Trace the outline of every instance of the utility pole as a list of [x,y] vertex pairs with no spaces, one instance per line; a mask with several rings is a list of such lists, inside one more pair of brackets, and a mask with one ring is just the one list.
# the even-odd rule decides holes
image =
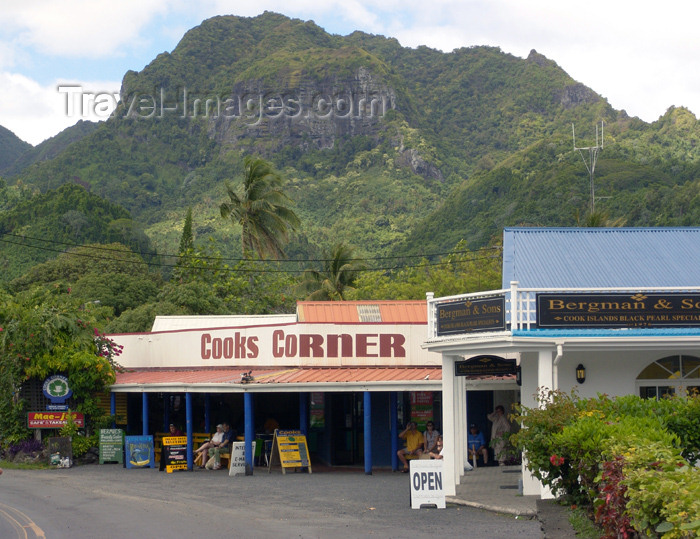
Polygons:
[[[601,121],[600,128],[600,143],[599,140],[599,131],[597,123],[596,126],[596,139],[595,146],[581,147],[576,147],[575,136],[575,128],[573,122],[572,125],[573,145],[574,151],[578,150],[585,165],[589,173],[590,181],[590,206],[591,214],[593,214],[595,210],[595,198],[594,175],[598,155],[598,151],[603,149],[604,145],[604,121]],[[584,151],[588,151],[589,156],[587,161],[585,157],[584,157]]]

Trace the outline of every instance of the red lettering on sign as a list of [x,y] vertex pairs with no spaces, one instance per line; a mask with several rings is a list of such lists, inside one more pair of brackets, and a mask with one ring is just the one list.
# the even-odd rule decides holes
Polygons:
[[405,349],[403,345],[405,344],[405,336],[401,334],[382,334],[380,337],[380,357],[406,357]]
[[352,357],[353,353],[353,340],[351,335],[347,334],[343,334],[339,335],[327,335],[327,357],[338,357],[339,349],[338,344],[340,341],[341,347],[341,357]]
[[284,348],[280,348],[279,341],[284,340],[284,332],[281,330],[274,330],[272,337],[272,351],[273,357],[277,358],[281,358],[284,353]]
[[378,353],[370,353],[368,348],[377,346],[377,342],[371,342],[370,339],[378,337],[378,334],[358,334],[356,346],[357,352],[357,357],[378,357]]
[[210,350],[209,352],[208,346],[211,341],[211,335],[207,333],[203,333],[201,339],[201,357],[205,360],[210,359],[211,355]]
[[249,352],[247,356],[249,358],[257,358],[259,353],[259,349],[257,345],[258,337],[253,336],[248,338],[248,348]]
[[316,334],[303,334],[299,336],[299,351],[300,357],[324,357],[323,345],[324,341],[323,336]]

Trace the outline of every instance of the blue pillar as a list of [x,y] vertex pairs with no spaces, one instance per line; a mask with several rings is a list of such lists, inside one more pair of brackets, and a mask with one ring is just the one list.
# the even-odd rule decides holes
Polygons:
[[308,433],[308,393],[304,392],[299,392],[299,404],[300,426],[300,430],[306,437]]
[[390,392],[390,420],[391,442],[391,463],[393,472],[398,470],[398,458],[397,453],[399,449],[398,436],[399,431],[398,428],[398,396],[397,392]]
[[148,435],[148,393],[143,391],[142,396],[142,435],[144,436]]
[[245,475],[253,475],[254,464],[253,466],[254,457],[252,449],[252,444],[254,437],[254,421],[253,398],[253,394],[249,392],[244,392],[244,415],[245,437]]
[[169,429],[170,419],[169,415],[170,411],[170,395],[166,393],[163,397],[163,407],[164,411],[163,418],[163,431],[167,433]]
[[205,400],[204,404],[205,408],[204,427],[205,432],[210,433],[211,431],[210,427],[211,425],[211,401],[209,393],[205,393]]
[[192,393],[186,391],[185,395],[186,411],[186,426],[187,448],[187,466],[188,470],[193,470],[193,442],[192,438],[193,432],[193,428]]
[[365,471],[366,475],[372,475],[372,447],[371,408],[371,392],[365,390],[364,395],[364,449]]
[[112,424],[112,428],[116,428],[116,395],[113,391],[110,394],[110,415],[114,418]]

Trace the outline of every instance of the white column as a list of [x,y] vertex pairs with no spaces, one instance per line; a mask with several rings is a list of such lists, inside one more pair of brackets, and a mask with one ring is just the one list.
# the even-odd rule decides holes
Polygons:
[[460,476],[464,476],[464,466],[466,446],[466,419],[467,413],[466,404],[466,377],[461,376],[458,377],[459,383],[458,391],[460,396],[459,403],[459,408],[460,414],[458,423],[456,429],[456,433],[459,451],[458,452],[456,463],[457,470],[459,471]]
[[539,350],[538,355],[538,366],[537,387],[551,389],[553,388],[553,358],[551,350]]
[[444,354],[442,356],[442,389],[443,437],[444,459],[443,469],[444,491],[446,496],[454,496],[456,492],[455,463],[457,450],[456,442],[455,421],[455,387],[454,365],[455,357]]

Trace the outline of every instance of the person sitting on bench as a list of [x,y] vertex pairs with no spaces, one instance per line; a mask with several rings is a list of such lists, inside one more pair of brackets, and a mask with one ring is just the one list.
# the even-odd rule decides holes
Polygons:
[[217,447],[223,442],[224,434],[223,428],[223,424],[218,424],[216,427],[216,432],[210,440],[204,443],[194,452],[195,458],[195,464],[201,468],[203,468],[205,459],[204,458],[207,454],[207,450],[211,448]]
[[410,420],[404,430],[398,437],[406,441],[406,447],[398,451],[397,454],[403,465],[402,473],[407,473],[409,470],[408,459],[419,458],[423,452],[424,442],[424,435],[418,431],[416,423]]
[[229,453],[231,448],[234,436],[234,432],[228,423],[222,423],[223,431],[223,440],[218,444],[208,449],[208,454],[210,458],[206,464],[206,468],[216,470],[221,468],[220,456],[222,452]]
[[468,442],[469,458],[472,459],[477,458],[480,453],[482,456],[484,465],[488,464],[488,450],[486,446],[483,433],[481,433],[476,424],[470,424],[470,432],[468,436]]

